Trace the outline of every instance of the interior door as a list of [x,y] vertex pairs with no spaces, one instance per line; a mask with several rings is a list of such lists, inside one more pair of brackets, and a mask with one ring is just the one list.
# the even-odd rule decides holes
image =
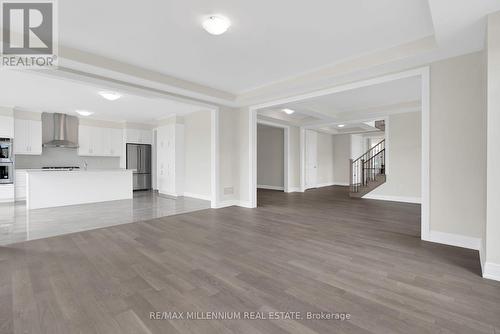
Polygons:
[[306,188],[315,188],[317,184],[317,132],[310,130],[306,130],[305,137],[305,151],[306,149],[305,156],[306,160],[305,167],[305,178]]

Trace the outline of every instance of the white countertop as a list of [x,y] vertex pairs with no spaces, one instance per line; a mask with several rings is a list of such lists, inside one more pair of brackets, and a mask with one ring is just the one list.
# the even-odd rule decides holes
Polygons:
[[98,172],[132,172],[135,170],[129,169],[90,169],[84,170],[85,169],[72,170],[63,170],[31,169],[20,169],[25,171],[28,173],[88,173],[93,172],[91,173]]
[[133,170],[121,169],[97,169],[66,171],[55,170],[26,170],[26,196],[28,209],[34,209],[108,201],[129,199],[133,199]]

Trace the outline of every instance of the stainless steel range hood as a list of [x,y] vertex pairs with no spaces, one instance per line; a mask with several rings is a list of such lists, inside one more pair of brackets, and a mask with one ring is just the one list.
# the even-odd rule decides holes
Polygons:
[[59,113],[42,113],[42,139],[43,147],[78,148],[78,130],[79,120],[77,117]]

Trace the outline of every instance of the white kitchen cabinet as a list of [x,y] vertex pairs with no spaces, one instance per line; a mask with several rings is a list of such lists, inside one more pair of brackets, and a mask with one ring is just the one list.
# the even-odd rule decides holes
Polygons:
[[15,199],[16,201],[25,200],[26,198],[26,174],[27,176],[26,170],[19,169],[15,169],[15,178],[14,182],[15,188]]
[[2,116],[4,115],[0,116],[0,138],[13,138],[14,136],[14,120],[12,116]]
[[[0,184],[0,203],[9,202],[14,202],[14,185],[12,184]],[[10,207],[7,207],[7,211],[8,209]]]
[[16,119],[14,123],[14,154],[25,155],[42,155],[42,126],[41,121],[35,120]]
[[106,152],[108,151],[109,143],[106,139],[106,131],[110,129],[108,129],[97,127],[91,127],[91,140],[90,142],[92,151],[92,155],[97,156],[107,156]]
[[121,155],[123,148],[123,130],[121,129],[112,129],[108,132],[109,142],[109,150],[108,155],[113,156],[121,156]]
[[132,129],[126,129],[126,141],[127,143],[148,144],[152,144],[152,130]]
[[92,155],[91,142],[91,127],[87,126],[80,125],[79,128],[79,140],[78,144],[79,146],[78,151],[78,155],[83,156],[88,156]]
[[184,172],[184,125],[180,124],[170,124],[157,129],[157,140],[158,144],[157,149],[157,181],[159,193],[175,196],[183,196]]
[[110,156],[117,157],[121,156],[123,142],[122,129],[96,127],[80,125],[79,130],[79,145],[78,154],[81,156]]
[[152,144],[152,130],[140,130],[140,143],[143,144]]

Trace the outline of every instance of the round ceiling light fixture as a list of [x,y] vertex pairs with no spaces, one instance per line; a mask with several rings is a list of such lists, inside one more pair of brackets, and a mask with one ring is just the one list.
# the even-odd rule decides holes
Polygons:
[[223,16],[219,15],[211,15],[204,20],[202,24],[203,28],[209,33],[213,35],[220,35],[227,31],[231,24],[230,20]]
[[76,110],[77,113],[82,116],[89,116],[93,114],[94,114],[94,112],[86,110]]
[[346,126],[343,124],[338,124],[340,125],[336,125],[340,128],[342,128]]
[[120,93],[109,91],[100,91],[99,94],[102,97],[110,101],[114,101],[118,99],[122,96]]
[[291,109],[285,108],[286,109],[282,109],[282,111],[289,115],[293,114],[295,111]]

